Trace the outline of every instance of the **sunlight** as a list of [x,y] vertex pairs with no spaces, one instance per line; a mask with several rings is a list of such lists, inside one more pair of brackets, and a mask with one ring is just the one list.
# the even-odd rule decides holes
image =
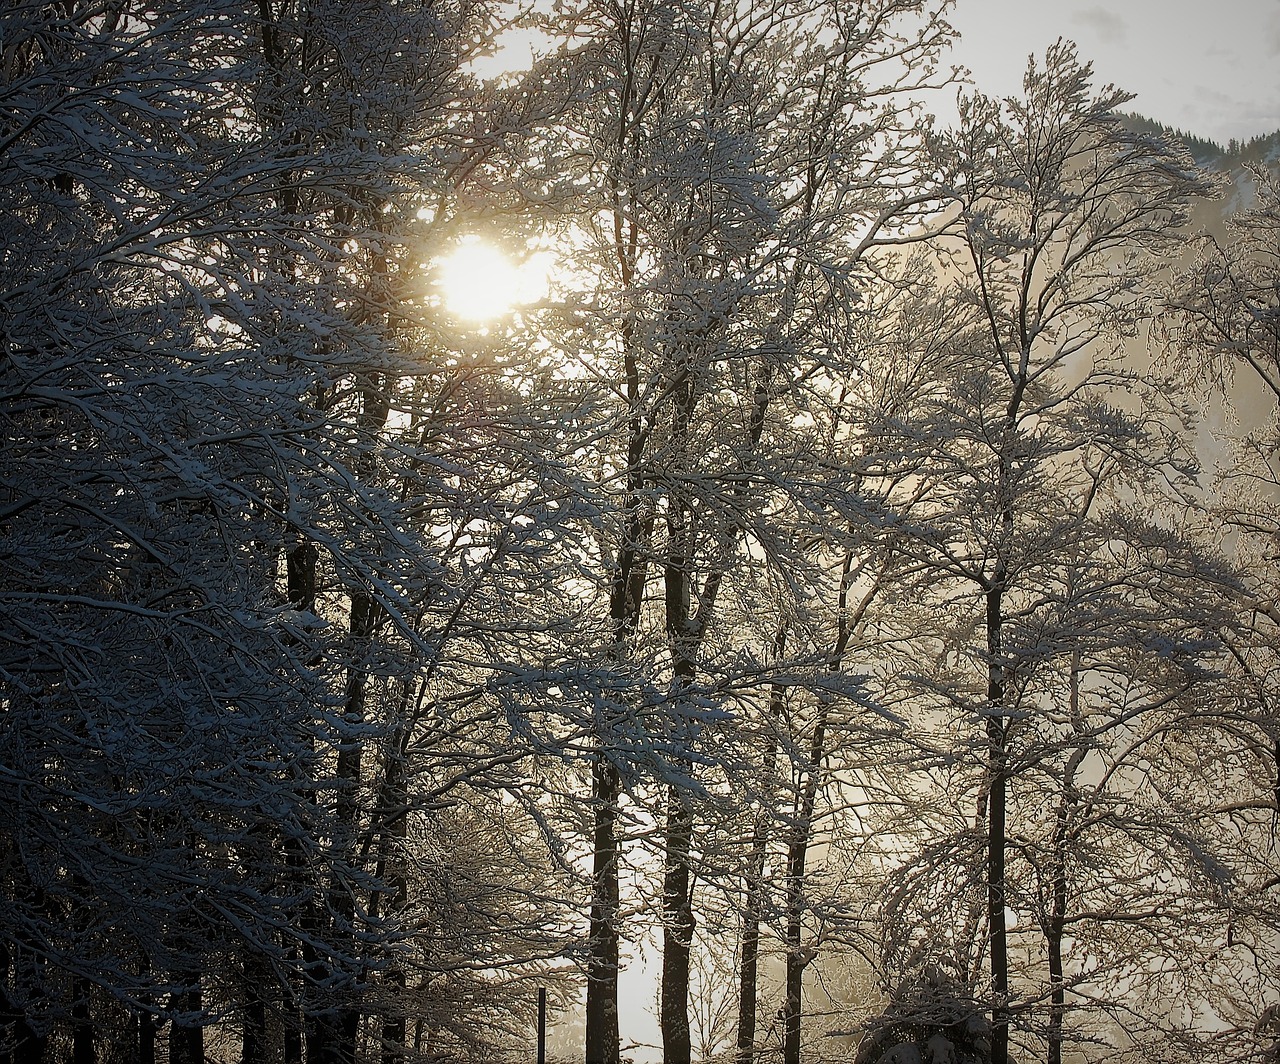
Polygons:
[[519,306],[540,299],[546,288],[547,266],[542,255],[531,256],[524,264],[515,264],[500,250],[476,238],[468,238],[461,242],[455,251],[439,263],[439,284],[446,308],[459,318],[474,322],[485,322],[498,317]]

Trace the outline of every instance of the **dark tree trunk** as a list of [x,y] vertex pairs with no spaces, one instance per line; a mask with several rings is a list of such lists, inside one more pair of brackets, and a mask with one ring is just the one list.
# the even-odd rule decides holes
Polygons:
[[[765,875],[771,822],[766,802],[762,801],[754,822],[746,876],[739,976],[735,1064],[753,1064],[755,1048],[760,926],[763,919],[766,894]],[[763,793],[769,794],[776,769],[777,755],[776,725],[782,715],[784,688],[776,683],[771,686],[768,718],[770,728],[763,762],[761,785]],[[781,625],[774,641],[774,660],[779,662],[785,649],[786,629]]]
[[804,888],[808,850],[811,840],[820,768],[825,749],[825,734],[830,705],[830,699],[824,696],[820,704],[810,744],[796,823],[788,843],[785,940],[786,950],[785,990],[783,1024],[783,1064],[800,1064],[803,999],[803,974],[813,957],[803,946]]
[[269,1057],[267,1022],[267,1004],[264,996],[268,985],[269,973],[258,957],[247,950],[243,965],[242,991],[243,999],[241,1024],[242,1032],[241,1064],[267,1064]]
[[186,988],[174,994],[172,1007],[175,1017],[171,1022],[169,1036],[169,1064],[205,1064],[203,1028],[199,1018],[203,1008],[202,990],[197,977],[186,975],[184,979]]
[[692,1053],[688,1006],[690,955],[695,924],[691,901],[690,852],[694,820],[693,809],[688,797],[679,787],[672,785],[668,791],[668,799],[663,907],[663,960],[660,999],[660,1016],[665,1064],[690,1064]]
[[47,1035],[40,1034],[30,1025],[25,1016],[20,1016],[12,1027],[14,1042],[11,1059],[14,1064],[43,1064],[48,1040]]
[[[618,823],[621,783],[618,768],[612,759],[613,721],[604,719],[597,737],[592,782],[593,830],[593,861],[585,1024],[585,1064],[619,1064],[620,1046],[618,999],[619,945],[617,922],[619,903],[619,854]],[[627,458],[629,464],[626,538],[620,549],[611,575],[610,620],[613,631],[613,658],[620,664],[625,661],[639,620],[646,577],[644,547],[652,533],[652,517],[643,516],[640,498],[642,482],[639,466],[643,448],[643,422],[638,412],[631,418]],[[638,369],[629,333],[624,338],[627,395],[639,397]]]
[[1003,576],[997,576],[993,586],[985,594],[988,674],[987,738],[988,742],[987,847],[987,910],[989,937],[992,1004],[992,1064],[1007,1064],[1010,1014],[1008,1007],[1008,963],[1005,876],[1007,774],[1006,719],[1003,706],[1004,692],[1002,650],[1002,612]]
[[617,769],[603,752],[599,752],[593,768],[593,799],[595,810],[593,841],[593,870],[587,981],[585,1063],[590,1064],[619,1064],[620,1040],[618,1021],[618,971],[619,953],[616,923],[619,900],[617,821],[620,782]]
[[303,1052],[304,1046],[301,1019],[296,1008],[291,1008],[285,1018],[282,1041],[282,1050],[283,1064],[303,1064]]
[[1052,909],[1046,934],[1050,983],[1050,1010],[1047,1035],[1047,1064],[1062,1064],[1063,1027],[1065,1010],[1065,986],[1062,950],[1063,922],[1060,915],[1065,902],[1064,885],[1060,879],[1055,881],[1053,888]]
[[306,1064],[355,1064],[359,1014],[353,1027],[349,1016],[354,1010],[343,1008],[312,1015],[307,1026],[306,1037]]
[[757,828],[753,841],[748,874],[749,878],[744,907],[738,994],[738,1019],[736,1041],[736,1064],[752,1064],[754,1059],[760,930],[764,897],[763,877],[767,850],[767,835]]
[[[32,1026],[26,1012],[20,1004],[9,996],[4,985],[0,985],[0,1040],[11,1047],[10,1051],[0,1056],[1,1064],[42,1064],[48,1040],[47,1034],[41,1034]],[[0,946],[0,961],[4,962],[0,974],[7,985],[10,964],[13,968],[13,985],[26,991],[29,1000],[41,998],[43,991],[42,966],[34,952],[15,942],[12,947]],[[34,904],[43,908],[44,902],[42,893],[33,889]],[[29,879],[23,885],[30,887]],[[22,865],[17,864],[21,874]]]
[[[794,826],[789,833],[787,850],[785,943],[786,949],[785,995],[783,1009],[783,1064],[800,1064],[803,998],[803,973],[814,957],[803,946],[804,884],[822,763],[826,753],[826,733],[831,704],[831,696],[823,694],[820,698],[802,774]],[[843,562],[837,603],[838,629],[826,667],[833,673],[840,669],[854,628],[859,624],[876,593],[879,582],[866,594],[851,615],[849,600],[853,575],[853,555],[848,553]]]
[[[354,1064],[362,1012],[355,1001],[355,972],[348,972],[339,980],[336,987],[337,998],[312,1025],[308,1041],[308,1064]],[[344,722],[358,728],[365,722],[365,704],[368,675],[366,658],[380,618],[380,607],[368,595],[356,593],[352,595],[350,627],[353,656],[348,669]],[[337,789],[335,804],[336,814],[337,852],[345,857],[347,863],[355,863],[363,763],[363,741],[345,736],[336,763]],[[329,886],[329,904],[336,935],[349,946],[352,959],[357,950],[352,932],[357,906],[353,886],[345,875],[334,877]],[[318,1060],[312,1053],[313,1046],[319,1054]]]
[[75,998],[72,1008],[72,1064],[95,1064],[95,1046],[91,1012],[92,985],[89,980],[78,977],[75,981]]
[[[408,905],[408,879],[405,869],[408,819],[407,750],[412,730],[410,715],[410,683],[404,683],[398,709],[399,725],[390,743],[383,784],[375,818],[379,824],[376,845],[379,857],[376,879],[385,886],[387,903],[395,913],[402,913]],[[395,956],[382,977],[386,1000],[381,1032],[382,1064],[397,1064],[408,1058],[407,1003],[405,998],[406,974],[400,958]],[[375,911],[381,911],[376,897]]]
[[[663,893],[663,959],[659,996],[664,1064],[690,1064],[692,1051],[688,1009],[690,958],[695,922],[692,906],[691,852],[694,823],[693,799],[679,784],[670,784],[667,791]],[[696,675],[699,634],[691,616],[691,578],[689,567],[691,520],[685,500],[673,495],[667,519],[669,554],[664,568],[665,620],[673,672],[672,682],[677,734],[689,742],[686,697]],[[681,457],[676,467],[685,466],[689,421],[694,400],[688,378],[677,390],[673,416],[673,448]],[[692,762],[685,762],[686,770],[692,770]]]
[[389,1000],[388,1011],[383,1020],[381,1039],[382,1043],[382,1064],[397,1064],[407,1059],[408,1055],[405,993],[406,981],[404,970],[398,966],[387,972],[384,983]]
[[148,1009],[141,1009],[136,1013],[135,1026],[136,1050],[136,1064],[156,1064],[156,1046],[157,1034],[155,1017]]
[[1065,992],[1065,973],[1062,948],[1067,912],[1067,844],[1072,831],[1071,814],[1075,807],[1076,777],[1085,757],[1084,728],[1080,712],[1080,654],[1078,650],[1073,653],[1069,695],[1069,708],[1077,743],[1064,766],[1062,788],[1056,815],[1050,866],[1051,896],[1045,931],[1050,985],[1050,1007],[1047,1035],[1047,1064],[1062,1064],[1063,1034],[1066,1007]]

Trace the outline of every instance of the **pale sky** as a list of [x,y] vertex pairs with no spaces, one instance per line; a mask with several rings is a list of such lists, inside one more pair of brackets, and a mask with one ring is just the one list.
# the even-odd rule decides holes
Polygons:
[[990,96],[1017,93],[1028,54],[1040,55],[1059,35],[1076,42],[1081,58],[1093,62],[1096,85],[1111,83],[1138,96],[1128,108],[1184,131],[1223,143],[1234,137],[1243,139],[1280,130],[1280,0],[1029,0],[958,0],[949,20],[962,35],[953,52],[952,61],[970,68],[977,87]]

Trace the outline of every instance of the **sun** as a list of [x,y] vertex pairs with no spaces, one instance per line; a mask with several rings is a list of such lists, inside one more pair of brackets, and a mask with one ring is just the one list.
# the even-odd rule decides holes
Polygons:
[[516,265],[502,251],[476,238],[465,238],[452,254],[440,261],[438,268],[439,283],[445,306],[455,317],[473,322],[486,322],[501,316],[517,306],[536,300],[545,288],[545,270],[535,257],[523,265]]

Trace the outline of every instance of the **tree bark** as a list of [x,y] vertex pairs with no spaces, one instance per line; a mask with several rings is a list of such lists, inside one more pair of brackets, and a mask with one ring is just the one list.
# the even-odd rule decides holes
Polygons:
[[985,592],[987,650],[988,655],[987,726],[988,753],[987,836],[987,900],[992,1002],[992,1064],[1007,1064],[1009,1027],[1008,993],[1008,963],[1005,878],[1007,773],[1007,728],[1003,702],[1002,621],[1003,575],[998,573],[992,587]]
[[[755,1053],[756,1016],[760,930],[766,896],[765,877],[769,838],[770,814],[762,802],[754,820],[745,891],[738,996],[738,1015],[735,1064],[752,1064]],[[780,684],[771,684],[768,718],[770,727],[762,769],[762,788],[769,788],[776,770],[777,754],[776,723],[782,715],[784,690]],[[785,649],[786,627],[780,625],[774,641],[774,660],[779,662]]]
[[[0,1064],[42,1064],[48,1040],[47,1034],[41,1034],[31,1024],[21,1004],[10,997],[4,986],[0,984],[0,1037],[11,1045],[11,1051],[0,1057]],[[0,946],[0,961],[4,962],[0,972],[7,976],[11,964],[14,971],[14,986],[25,988],[31,998],[38,998],[43,994],[41,964],[33,952],[17,942],[11,947]],[[38,904],[43,905],[43,894],[36,892],[39,896]],[[24,875],[25,885],[29,887],[30,883]]]
[[1065,974],[1062,945],[1067,913],[1067,876],[1066,845],[1071,832],[1071,816],[1076,800],[1075,780],[1086,753],[1080,709],[1080,653],[1078,649],[1073,653],[1070,677],[1069,708],[1077,745],[1071,752],[1064,767],[1062,789],[1056,814],[1050,867],[1051,897],[1046,929],[1047,956],[1050,984],[1050,1007],[1047,1036],[1047,1064],[1062,1064],[1063,1034],[1066,1008],[1065,993]]
[[620,783],[617,768],[603,751],[598,751],[593,769],[593,801],[595,808],[593,843],[593,868],[587,982],[585,1064],[619,1064],[620,1042],[618,1019],[618,937],[616,923],[619,902],[617,820]]
[[[381,797],[374,817],[381,822],[376,846],[380,855],[376,878],[385,885],[388,904],[395,913],[403,913],[408,903],[408,879],[405,868],[408,818],[407,748],[412,730],[409,708],[410,684],[404,683],[399,706],[400,725],[391,738]],[[403,960],[398,955],[393,958],[383,977],[386,1001],[381,1034],[381,1064],[392,1064],[407,1059],[409,1052],[405,992],[407,981]]]
[[[618,862],[620,845],[617,833],[621,784],[618,768],[612,758],[612,720],[601,720],[592,772],[593,838],[592,893],[588,933],[589,945],[585,1026],[585,1064],[619,1064],[620,1044],[618,998],[619,942],[617,923],[619,904]],[[641,464],[644,446],[643,418],[639,408],[639,368],[631,329],[624,324],[623,336],[625,389],[633,410],[628,424],[627,463],[626,531],[610,573],[610,621],[613,633],[612,658],[619,667],[626,661],[641,612],[647,567],[645,553],[652,531],[652,516],[644,515],[640,495],[644,485]],[[627,257],[620,243],[624,282],[631,279]]]
[[796,824],[788,842],[785,939],[786,952],[785,973],[785,994],[783,1010],[783,1064],[800,1064],[803,1004],[803,974],[813,957],[803,948],[804,883],[818,784],[819,767],[825,748],[825,732],[830,703],[825,697],[820,705],[811,741]]
[[[694,822],[692,797],[679,783],[668,785],[663,890],[663,960],[660,988],[660,1021],[665,1064],[690,1064],[692,1051],[688,1009],[691,949],[695,923],[691,894],[691,852]],[[690,610],[692,601],[690,567],[692,519],[687,500],[677,486],[667,506],[668,555],[664,568],[665,623],[672,666],[672,704],[675,708],[677,733],[684,742],[691,741],[686,702],[687,694],[695,678],[700,637]],[[687,362],[675,392],[672,427],[675,478],[687,470],[689,428],[695,397]],[[683,767],[691,771],[693,762],[686,760]]]
[[75,998],[72,1008],[72,1064],[95,1064],[95,1043],[91,1012],[92,985],[88,979],[78,977],[75,981]]
[[141,1009],[137,1012],[135,1033],[136,1043],[136,1058],[137,1064],[156,1064],[156,1022],[153,1014],[148,1009]]
[[692,906],[690,856],[694,819],[693,809],[689,796],[677,785],[668,788],[668,801],[663,906],[663,960],[660,999],[660,1018],[665,1064],[690,1064],[692,1052],[688,1007],[690,956],[695,923]]
[[269,1057],[266,993],[271,977],[269,970],[252,950],[246,949],[243,964],[242,989],[243,998],[241,1022],[241,1064],[267,1064]]

